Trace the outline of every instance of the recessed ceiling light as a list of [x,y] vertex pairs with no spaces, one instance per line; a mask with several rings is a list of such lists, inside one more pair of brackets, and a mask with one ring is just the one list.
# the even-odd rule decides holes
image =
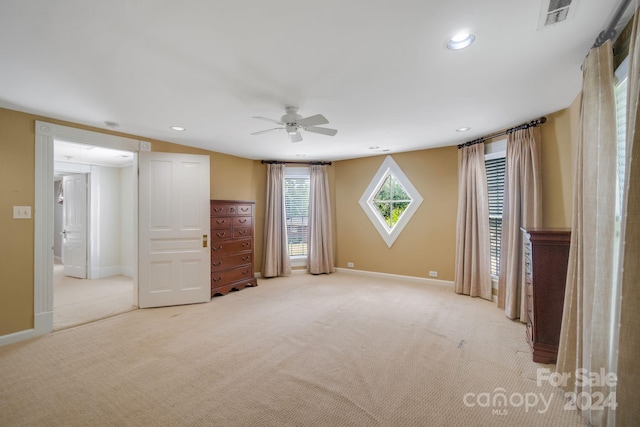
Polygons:
[[306,157],[306,154],[296,154],[296,157]]
[[451,50],[458,50],[463,49],[469,46],[474,43],[475,39],[475,35],[467,32],[459,32],[451,38],[446,42],[446,47]]
[[472,128],[468,127],[461,127],[457,129],[456,128],[456,132],[465,132],[470,130]]
[[186,129],[186,128],[178,126],[172,126],[169,128],[175,131],[185,131]]
[[370,146],[369,149],[374,150],[381,148],[378,146]]

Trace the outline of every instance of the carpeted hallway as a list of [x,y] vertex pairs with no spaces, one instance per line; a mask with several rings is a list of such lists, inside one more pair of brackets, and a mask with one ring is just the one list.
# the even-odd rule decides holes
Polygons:
[[134,290],[133,279],[121,275],[92,280],[69,277],[64,275],[64,266],[60,264],[54,264],[54,294],[53,327],[54,331],[76,326],[137,309],[134,303]]
[[[204,304],[134,311],[24,342],[0,348],[0,425],[97,426],[101,425],[284,426],[574,426],[584,424],[576,412],[564,409],[564,396],[546,382],[536,384],[536,369],[554,367],[532,363],[522,323],[510,321],[492,303],[455,294],[450,287],[338,273],[326,276],[299,275],[259,281],[259,286],[217,297]],[[503,406],[500,394],[508,398]]]

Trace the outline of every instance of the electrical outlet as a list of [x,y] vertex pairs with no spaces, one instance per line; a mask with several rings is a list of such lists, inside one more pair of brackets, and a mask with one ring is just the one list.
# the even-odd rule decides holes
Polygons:
[[354,268],[354,263],[352,262],[348,262],[347,265],[348,268]]
[[31,217],[31,206],[13,206],[13,218],[16,219],[30,219]]
[[429,271],[429,276],[432,277],[436,277],[438,276],[438,272],[436,271]]

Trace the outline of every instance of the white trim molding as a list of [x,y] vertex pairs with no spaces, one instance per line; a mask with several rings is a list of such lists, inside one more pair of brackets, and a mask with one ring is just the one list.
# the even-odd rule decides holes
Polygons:
[[[360,199],[359,203],[362,208],[389,248],[392,246],[419,207],[423,201],[423,198],[391,156],[387,156]],[[386,223],[375,204],[374,200],[388,176],[394,177],[401,185],[409,196],[411,201],[393,227],[389,227]]]
[[411,276],[400,275],[360,270],[355,270],[351,268],[336,268],[336,272],[356,275],[370,277],[410,282],[415,283],[441,286],[454,287],[454,281],[447,281],[443,280]]

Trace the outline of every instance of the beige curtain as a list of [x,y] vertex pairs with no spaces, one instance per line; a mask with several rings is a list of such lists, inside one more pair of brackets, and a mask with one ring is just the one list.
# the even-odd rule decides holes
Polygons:
[[638,390],[640,390],[640,220],[640,132],[638,128],[640,121],[638,106],[640,99],[640,26],[639,10],[636,10],[634,20],[629,53],[630,59],[627,100],[627,138],[626,153],[627,159],[625,191],[625,206],[623,218],[623,239],[625,243],[621,251],[621,262],[623,269],[621,284],[621,294],[619,341],[617,370],[618,374],[617,401],[619,406],[615,412],[615,424],[621,426],[636,425],[640,419],[640,406],[638,402]]
[[326,274],[334,272],[333,242],[331,215],[330,195],[328,182],[327,169],[327,165],[310,165],[309,222],[308,270],[312,274]]
[[290,258],[288,253],[286,219],[284,191],[284,174],[285,166],[282,164],[267,164],[267,188],[265,214],[264,239],[262,269],[262,277],[268,277],[285,276],[291,274]]
[[492,292],[490,270],[490,243],[489,220],[488,194],[484,156],[484,142],[461,148],[461,158],[456,237],[456,260],[455,289],[457,293],[491,300]]
[[530,127],[507,134],[507,142],[503,217],[503,223],[500,254],[500,271],[498,285],[498,306],[505,309],[505,315],[511,319],[518,319],[522,322],[527,323],[527,315],[523,265],[523,234],[520,227],[538,227],[542,225],[541,184],[540,153],[541,149],[540,132],[538,127]]
[[[612,365],[612,295],[616,275],[614,269],[616,171],[616,133],[612,46],[609,41],[599,47],[591,50],[583,65],[583,86],[575,169],[572,232],[562,325],[556,372],[570,375],[568,384],[563,387],[566,391],[587,394],[594,397],[598,391],[606,397],[609,392],[607,387],[580,385],[576,383],[576,369],[584,369],[590,373],[609,372]],[[585,407],[581,413],[595,426],[606,425],[607,408],[591,410]]]

